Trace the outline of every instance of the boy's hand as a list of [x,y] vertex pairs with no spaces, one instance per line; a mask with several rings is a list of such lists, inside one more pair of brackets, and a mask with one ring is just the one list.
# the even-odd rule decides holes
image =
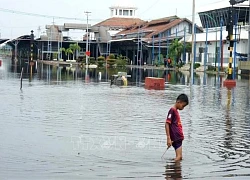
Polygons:
[[167,139],[167,144],[168,148],[172,146],[172,142],[169,136]]

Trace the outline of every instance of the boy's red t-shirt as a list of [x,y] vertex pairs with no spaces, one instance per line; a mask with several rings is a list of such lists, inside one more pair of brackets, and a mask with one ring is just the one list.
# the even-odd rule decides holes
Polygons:
[[176,109],[172,107],[169,111],[167,116],[166,123],[169,123],[170,131],[170,137],[172,141],[177,141],[182,140],[184,139],[183,128],[182,130],[182,125],[179,113]]

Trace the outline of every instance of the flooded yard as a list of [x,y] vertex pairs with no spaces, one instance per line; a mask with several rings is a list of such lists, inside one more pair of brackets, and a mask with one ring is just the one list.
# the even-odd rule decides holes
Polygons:
[[[90,70],[86,72],[80,68],[60,67],[38,64],[31,80],[28,75],[28,67],[24,71],[23,87],[20,91],[20,66],[4,58],[0,71],[0,105],[1,109],[0,132],[0,175],[1,179],[95,179],[234,179],[250,179],[250,82],[248,78],[237,78],[237,88],[229,90],[221,86],[224,77],[195,75],[194,85],[190,86],[190,81],[187,75],[170,71],[135,69],[124,69],[131,77],[127,87],[111,86],[109,81],[110,75],[122,70]],[[173,104],[180,93],[187,93],[191,102],[180,114],[182,118],[185,138],[183,145],[183,159],[180,163],[172,161],[175,155],[173,148],[169,149],[162,160],[161,157],[166,149],[166,138],[164,126],[165,120],[168,110]],[[162,77],[166,79],[166,89],[160,91],[146,90],[143,85],[145,76]]]

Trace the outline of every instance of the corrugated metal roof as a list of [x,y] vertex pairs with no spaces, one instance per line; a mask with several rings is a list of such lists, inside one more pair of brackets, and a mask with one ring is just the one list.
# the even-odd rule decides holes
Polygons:
[[[199,13],[213,10],[215,10],[229,7],[231,6],[229,2],[229,0],[222,0],[224,1],[220,1],[216,3],[212,3],[205,6],[204,6],[197,8],[197,11],[195,11]],[[235,6],[235,7],[239,7],[244,6],[244,7],[249,6],[249,2],[247,1],[244,2],[236,5]]]
[[[172,17],[169,17],[153,20],[149,22],[145,22],[142,26],[130,27],[118,33],[117,34],[117,35],[121,35],[122,34],[127,35],[137,33],[140,31],[141,32],[151,32],[145,37],[147,38],[151,38],[151,37],[167,30],[185,21],[191,24],[191,23],[188,19],[184,18],[180,18],[175,16],[170,16]],[[201,27],[200,30],[202,30]],[[199,28],[198,26],[197,28]]]

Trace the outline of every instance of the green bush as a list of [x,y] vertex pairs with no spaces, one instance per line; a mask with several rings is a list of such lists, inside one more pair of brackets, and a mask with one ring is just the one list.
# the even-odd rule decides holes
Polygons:
[[127,64],[127,60],[119,59],[117,59],[116,62],[117,66],[126,66]]
[[115,59],[115,55],[114,54],[110,54],[109,57],[109,59]]
[[98,61],[97,62],[98,67],[103,67],[105,62],[105,61],[100,60]]
[[107,64],[109,64],[110,66],[114,66],[112,65],[116,64],[116,59],[109,59],[107,60]]
[[94,57],[90,57],[89,60],[89,64],[96,64],[96,61]]
[[200,63],[195,63],[194,65],[194,69],[199,68],[200,67]]
[[106,57],[100,56],[96,59],[99,61],[104,61],[106,59],[104,58]]

